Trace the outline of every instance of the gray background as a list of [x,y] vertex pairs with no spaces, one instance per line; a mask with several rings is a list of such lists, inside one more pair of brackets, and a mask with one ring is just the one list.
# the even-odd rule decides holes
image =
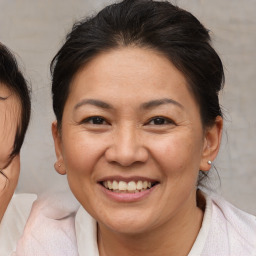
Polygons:
[[[226,198],[237,206],[251,213],[256,214],[256,170],[255,166],[256,162],[256,102],[256,53],[255,49],[256,43],[256,0],[176,0],[178,5],[192,12],[205,26],[211,30],[214,45],[224,62],[226,74],[226,82],[224,91],[221,96],[221,100],[226,117],[225,132],[219,157],[215,164],[221,179],[221,186],[217,181],[216,175],[212,178],[210,186],[215,186]],[[50,128],[54,117],[51,104],[49,62],[63,42],[65,35],[70,29],[73,22],[86,15],[92,14],[111,1],[107,0],[47,0],[43,1],[35,0],[0,0],[0,41],[8,46],[15,52],[20,64],[32,86],[32,119],[22,152],[22,164],[20,180],[17,191],[39,193],[50,189],[59,190],[68,189],[66,178],[57,174],[53,167],[55,156]]]

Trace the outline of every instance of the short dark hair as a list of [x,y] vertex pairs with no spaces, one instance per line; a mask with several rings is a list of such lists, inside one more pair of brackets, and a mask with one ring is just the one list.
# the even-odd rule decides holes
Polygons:
[[17,129],[15,139],[12,152],[9,158],[12,158],[19,153],[24,140],[25,134],[29,123],[31,110],[30,93],[27,83],[24,77],[18,67],[17,62],[14,56],[7,47],[0,43],[0,83],[7,87],[11,91],[17,96],[20,102],[21,110],[20,123],[19,121]]
[[214,122],[217,116],[222,116],[218,95],[223,86],[224,78],[223,65],[218,55],[211,45],[211,40],[208,30],[190,13],[166,1],[136,0],[125,0],[119,3],[110,5],[102,10],[95,16],[88,19],[84,19],[74,24],[72,31],[66,36],[66,41],[54,58],[51,63],[53,108],[60,128],[65,103],[68,97],[70,82],[77,72],[82,67],[101,52],[129,45],[154,49],[164,54],[184,75],[187,80],[190,89],[193,93],[200,108],[202,123],[204,127],[211,126]]

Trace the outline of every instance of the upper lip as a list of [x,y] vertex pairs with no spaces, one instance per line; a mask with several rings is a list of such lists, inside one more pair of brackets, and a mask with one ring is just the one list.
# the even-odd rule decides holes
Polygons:
[[98,180],[99,183],[106,181],[122,181],[126,182],[135,181],[135,182],[138,181],[147,181],[153,183],[159,182],[158,180],[147,177],[139,176],[133,176],[127,177],[121,176],[117,175],[119,176],[106,176]]

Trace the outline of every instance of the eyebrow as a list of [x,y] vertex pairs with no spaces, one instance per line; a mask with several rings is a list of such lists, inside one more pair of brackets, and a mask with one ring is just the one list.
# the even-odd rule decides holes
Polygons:
[[92,105],[105,109],[113,109],[113,107],[109,104],[100,100],[92,99],[85,99],[79,102],[75,105],[74,110],[75,110],[82,106],[87,105]]
[[[172,99],[168,98],[164,98],[162,99],[152,100],[144,103],[140,105],[140,108],[143,109],[149,109],[160,106],[161,105],[168,104],[172,104],[184,109],[184,106],[182,105],[178,102]],[[81,107],[85,105],[91,105],[102,108],[103,109],[112,109],[114,108],[112,105],[100,100],[92,99],[83,99],[75,105],[74,110],[76,110]]]
[[162,98],[164,99],[159,99],[150,101],[142,104],[141,107],[143,109],[149,109],[160,106],[161,105],[168,104],[172,104],[177,106],[183,109],[184,109],[184,106],[178,102],[172,99],[168,98]]

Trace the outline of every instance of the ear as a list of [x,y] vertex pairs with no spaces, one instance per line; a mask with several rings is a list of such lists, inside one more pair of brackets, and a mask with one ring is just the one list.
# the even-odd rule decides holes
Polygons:
[[211,164],[208,163],[208,161],[214,162],[213,161],[216,157],[219,151],[221,141],[223,126],[223,121],[222,117],[218,116],[217,117],[214,124],[210,127],[206,129],[204,137],[204,144],[201,161],[200,166],[200,170],[205,171],[209,171],[211,167]]
[[54,165],[55,169],[59,174],[64,175],[66,174],[66,168],[63,159],[61,145],[61,136],[59,130],[58,131],[57,121],[54,121],[52,124],[52,134],[54,142],[55,147],[55,151],[57,159],[57,161]]

